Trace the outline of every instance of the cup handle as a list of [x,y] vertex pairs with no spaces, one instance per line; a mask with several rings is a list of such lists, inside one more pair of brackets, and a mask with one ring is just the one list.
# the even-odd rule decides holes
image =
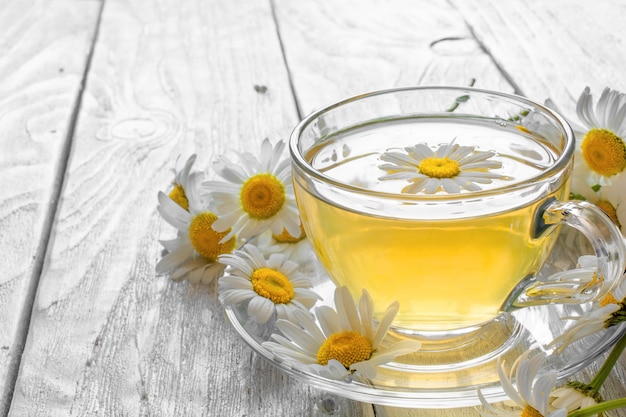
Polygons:
[[615,287],[624,275],[626,262],[626,249],[624,240],[618,228],[608,216],[595,205],[582,201],[572,201],[562,202],[555,199],[549,199],[543,206],[543,213],[539,212],[537,229],[540,233],[551,225],[565,224],[582,232],[592,246],[597,258],[597,269],[587,268],[553,274],[544,281],[523,281],[512,295],[513,300],[507,303],[505,310],[528,306],[558,303],[578,304],[601,298]]

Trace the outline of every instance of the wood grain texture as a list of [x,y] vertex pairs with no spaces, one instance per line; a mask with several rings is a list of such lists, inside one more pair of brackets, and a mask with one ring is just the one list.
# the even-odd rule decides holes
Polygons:
[[[617,73],[624,58],[608,54],[623,42],[618,32],[602,32],[607,46],[575,30],[610,12],[609,8],[581,14],[582,5],[531,1],[533,9],[494,1],[395,0],[294,2],[289,0],[237,1],[203,0],[106,0],[93,58],[75,132],[10,412],[10,417],[59,415],[86,416],[352,416],[356,417],[479,416],[477,409],[416,410],[360,404],[313,388],[285,376],[251,351],[230,328],[216,299],[216,287],[175,283],[153,272],[162,251],[157,239],[171,238],[175,232],[156,213],[156,191],[169,188],[177,155],[197,152],[200,168],[229,148],[254,151],[264,137],[285,140],[301,114],[341,98],[370,90],[416,84],[467,84],[474,77],[478,87],[520,92],[540,100],[545,96],[571,104],[583,87],[568,83],[562,62],[581,64],[579,79],[593,78],[598,90]],[[36,268],[39,239],[53,185],[36,186],[41,177],[52,183],[59,164],[57,150],[66,134],[98,3],[73,0],[33,3],[26,13],[16,3],[0,12],[0,51],[11,50],[11,57],[0,57],[0,132],[20,133],[13,141],[1,134],[0,179],[10,184],[0,200],[0,223],[9,233],[0,235],[0,242],[17,248],[0,254],[0,266],[8,268],[10,281],[0,283],[0,372],[8,373],[16,362],[11,333],[25,323],[13,313],[26,305],[19,299]],[[606,397],[624,396],[624,361],[606,383]],[[56,30],[73,36],[47,36]],[[55,17],[56,24],[36,26]],[[620,23],[617,11],[608,22]],[[540,43],[548,34],[553,43]],[[614,11],[624,8],[614,0]]]
[[68,136],[73,124],[73,112],[77,103],[89,52],[94,36],[99,6],[97,2],[87,1],[79,2],[63,0],[30,0],[26,1],[3,1],[0,10],[0,182],[2,186],[0,205],[0,275],[0,413],[4,414],[8,409],[23,347],[23,342],[30,315],[30,311],[46,248],[50,220],[63,172]]
[[157,191],[169,188],[177,155],[198,152],[200,168],[228,148],[256,150],[265,136],[275,141],[286,136],[298,120],[268,2],[128,1],[107,1],[104,7],[97,45],[79,118],[55,225],[33,312],[33,318],[12,405],[10,416],[87,415],[141,415],[272,416],[317,414],[319,394],[303,384],[289,380],[251,352],[226,323],[213,287],[196,287],[170,282],[166,276],[155,276],[154,267],[162,253],[157,238],[171,238],[175,232],[156,215]]
[[626,91],[626,78],[623,73],[626,66],[626,3],[620,0],[611,0],[594,2],[558,0],[547,2],[537,0],[525,1],[522,7],[514,2],[483,0],[451,0],[453,4],[461,13],[477,39],[491,55],[505,73],[513,80],[523,95],[540,102],[549,97],[555,100],[563,112],[575,117],[575,103],[585,86],[590,86],[598,98],[604,87],[608,86],[621,91]]
[[376,0],[365,2],[350,0],[339,2],[328,0],[298,3],[287,0],[275,0],[280,32],[297,97],[303,114],[346,97],[374,90],[413,85],[468,85],[472,79],[476,79],[476,86],[509,92],[514,90],[500,73],[490,58],[472,36],[463,19],[446,1]]

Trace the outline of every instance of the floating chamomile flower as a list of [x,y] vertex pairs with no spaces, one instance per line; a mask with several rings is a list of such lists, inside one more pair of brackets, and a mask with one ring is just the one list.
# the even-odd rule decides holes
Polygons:
[[448,144],[443,144],[435,152],[424,143],[404,148],[407,153],[395,152],[386,152],[381,155],[381,160],[389,163],[378,166],[389,174],[378,178],[382,180],[391,180],[406,179],[411,183],[402,189],[403,193],[415,194],[422,191],[428,194],[433,194],[442,189],[448,193],[458,193],[462,190],[475,191],[481,190],[480,184],[489,184],[495,179],[505,179],[500,175],[489,172],[489,170],[501,168],[502,164],[498,161],[489,160],[496,153],[476,151],[474,146],[462,146],[455,144],[454,140]]
[[311,289],[310,280],[298,272],[299,265],[289,260],[284,254],[277,253],[271,254],[267,260],[261,251],[255,246],[247,243],[242,250],[238,250],[231,254],[226,254],[219,257],[220,262],[229,266],[228,274],[221,278],[219,282],[219,298],[223,305],[231,305],[249,301],[247,309],[248,315],[253,321],[262,324],[267,322],[276,311],[278,318],[294,320],[294,310],[308,311],[321,297]]
[[160,274],[171,273],[170,278],[175,281],[186,279],[192,283],[208,284],[217,276],[221,275],[225,268],[217,259],[219,255],[232,252],[237,244],[235,235],[223,242],[223,238],[231,231],[217,232],[211,227],[217,219],[216,214],[205,210],[196,197],[196,188],[195,180],[189,181],[185,190],[186,196],[189,202],[188,211],[162,192],[158,194],[158,211],[167,222],[178,230],[178,236],[171,240],[161,241],[164,248],[169,252],[156,264],[156,272]]
[[568,414],[566,408],[553,408],[549,402],[550,394],[555,386],[557,376],[555,370],[539,373],[546,359],[546,353],[539,352],[529,359],[530,351],[525,351],[514,363],[508,376],[505,371],[505,362],[500,358],[496,364],[501,385],[506,395],[517,405],[517,409],[506,409],[489,404],[478,389],[478,395],[481,402],[486,411],[479,410],[482,416],[489,417],[564,417]]
[[[179,205],[186,210],[190,209],[186,191],[190,186],[193,177],[200,174],[191,171],[196,160],[196,154],[192,154],[186,161],[182,169],[176,169],[175,180],[174,178],[173,187],[168,196]],[[177,166],[178,164],[178,159],[177,160]]]
[[289,159],[279,160],[286,144],[280,141],[274,147],[270,144],[269,139],[265,139],[261,146],[260,160],[248,152],[238,153],[240,164],[234,163],[224,156],[218,157],[214,163],[215,170],[227,182],[217,181],[207,181],[203,184],[211,193],[218,219],[213,226],[215,230],[221,232],[232,229],[223,239],[230,239],[235,232],[240,238],[246,240],[269,229],[275,234],[281,234],[285,228],[293,237],[300,234],[300,221],[291,180],[291,167]]
[[310,314],[300,311],[294,311],[296,321],[278,320],[276,326],[284,335],[272,334],[273,341],[264,342],[263,346],[284,360],[289,361],[304,370],[331,379],[344,379],[353,372],[357,372],[366,378],[374,378],[376,374],[376,366],[392,361],[395,357],[417,351],[421,345],[419,341],[405,340],[385,348],[381,345],[398,310],[398,303],[393,303],[388,307],[378,325],[373,321],[373,299],[364,289],[358,308],[346,287],[338,287],[334,294],[336,310],[328,306],[318,306],[315,311],[319,326]]

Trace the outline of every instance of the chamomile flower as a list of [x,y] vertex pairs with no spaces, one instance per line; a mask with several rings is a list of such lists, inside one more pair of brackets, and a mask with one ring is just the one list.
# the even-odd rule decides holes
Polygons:
[[593,189],[578,179],[572,182],[572,189],[577,191],[570,194],[570,199],[587,201],[597,206],[609,217],[622,233],[626,237],[626,229],[623,228],[626,223],[626,174],[619,177],[609,185],[601,187],[597,187],[597,191]]
[[219,286],[219,298],[223,305],[230,305],[248,302],[247,311],[250,318],[254,321],[261,324],[265,323],[276,313],[278,318],[294,320],[294,310],[308,311],[320,297],[317,293],[310,289],[312,285],[309,279],[298,272],[298,264],[291,261],[283,254],[276,253],[271,254],[267,260],[261,252],[255,245],[247,244],[242,250],[238,250],[231,254],[220,255],[219,262],[229,266],[229,273],[220,279]]
[[550,395],[551,398],[550,403],[554,408],[565,408],[569,412],[590,407],[595,405],[603,401],[601,395],[588,385],[578,382],[570,382],[563,386],[553,390]]
[[503,176],[490,172],[488,170],[501,168],[502,164],[498,161],[488,160],[496,153],[476,151],[474,146],[462,146],[455,144],[454,140],[448,144],[442,144],[435,152],[427,145],[423,143],[404,148],[405,153],[399,152],[385,152],[380,159],[388,163],[380,165],[379,168],[388,172],[388,174],[379,178],[381,180],[407,180],[411,183],[402,189],[403,193],[415,194],[422,191],[428,194],[433,194],[443,189],[446,193],[458,193],[462,190],[473,191],[481,190],[480,184],[489,184],[495,179],[503,179]]
[[604,211],[620,229],[623,236],[626,236],[626,175],[621,175],[609,185],[602,187],[597,194],[598,197],[596,201],[592,201]]
[[[586,200],[600,207],[615,223],[621,230],[623,235],[626,235],[623,225],[626,221],[626,203],[624,205],[626,185],[626,121],[626,94],[608,88],[604,89],[594,109],[593,98],[589,87],[585,87],[578,100],[576,112],[579,120],[568,119],[576,134],[577,143],[571,187],[573,198],[577,199]],[[547,100],[545,104],[559,111],[557,107],[552,101]]]
[[188,211],[162,192],[158,194],[158,211],[167,222],[178,230],[178,236],[174,239],[160,242],[168,252],[156,265],[156,273],[161,274],[170,273],[170,278],[175,281],[185,279],[194,284],[208,284],[217,276],[221,275],[226,267],[217,260],[219,255],[229,253],[234,250],[237,244],[235,235],[223,242],[223,237],[231,231],[217,232],[211,227],[218,218],[214,213],[204,210],[195,193],[196,187],[192,179],[187,185],[185,192],[189,202]]
[[[573,185],[577,182],[584,183],[596,190],[603,186],[610,184],[626,170],[626,94],[608,88],[604,89],[594,109],[593,97],[588,86],[581,94],[577,102],[576,112],[578,117],[578,121],[567,119],[575,132],[577,140],[577,151],[575,157],[575,164]],[[578,187],[573,186],[572,190],[577,194],[585,195],[585,191]],[[548,105],[558,110],[551,101],[546,101]]]
[[366,378],[374,378],[376,374],[376,366],[389,362],[397,356],[414,352],[420,348],[420,342],[412,340],[405,340],[384,348],[382,343],[398,310],[398,303],[393,303],[388,307],[377,326],[373,319],[373,299],[364,289],[358,308],[346,287],[338,287],[334,295],[336,310],[328,306],[318,306],[315,311],[319,326],[311,315],[300,311],[295,311],[295,321],[278,320],[276,326],[284,335],[272,334],[273,341],[264,342],[263,346],[282,358],[307,371],[331,379],[343,379],[353,372],[357,372]]
[[626,145],[624,141],[626,137],[626,95],[617,91],[605,87],[594,111],[592,95],[588,86],[582,93],[577,103],[577,114],[584,126],[588,129],[580,145],[585,163],[593,173],[598,176],[598,182],[602,185],[608,184],[607,179],[623,172],[626,167]]
[[[599,302],[599,308],[593,309],[587,313],[580,316],[566,316],[561,319],[568,320],[572,320],[574,323],[560,335],[547,345],[547,349],[557,346],[556,353],[561,353],[567,346],[588,336],[595,333],[618,324],[626,320],[626,280],[621,280],[619,284],[603,297]],[[596,256],[586,255],[580,257],[578,261],[578,268],[560,273],[569,277],[574,280],[586,281],[594,276],[596,272],[597,260]]]
[[500,381],[505,394],[518,406],[514,409],[506,409],[489,404],[478,389],[478,395],[481,402],[486,411],[480,410],[481,415],[488,417],[564,417],[568,414],[566,408],[553,408],[549,402],[550,394],[555,386],[557,376],[555,370],[540,373],[541,369],[544,364],[546,357],[545,353],[539,352],[530,358],[530,351],[526,351],[516,359],[508,375],[505,370],[505,361],[498,359],[497,368]]
[[291,180],[291,167],[289,159],[279,160],[286,144],[281,140],[274,147],[270,144],[269,139],[265,139],[261,146],[260,159],[248,152],[238,153],[239,163],[234,163],[224,156],[218,157],[214,163],[214,170],[227,182],[217,181],[207,181],[203,184],[211,194],[219,219],[212,225],[216,231],[221,232],[231,229],[225,236],[224,240],[230,239],[235,233],[242,239],[246,240],[269,229],[275,234],[281,234],[285,228],[292,236],[300,235],[300,221]]
[[[192,154],[186,161],[181,169],[177,168],[172,190],[169,192],[168,196],[187,211],[189,208],[189,204],[186,191],[192,182],[191,178],[200,174],[196,172],[191,172],[196,159],[196,154]],[[177,166],[178,164],[178,158],[177,160]]]
[[550,137],[555,135],[555,126],[548,121],[545,114],[541,111],[528,109],[520,112],[519,114],[509,118],[509,120],[515,123],[514,127],[523,133],[532,135],[535,137]]
[[575,321],[573,325],[567,329],[547,346],[549,348],[557,346],[556,352],[560,353],[568,346],[575,342],[609,327],[616,324],[615,319],[623,321],[623,316],[620,320],[619,312],[626,310],[622,303],[609,303],[599,308],[591,310],[590,312],[581,316],[574,317],[574,316],[563,317],[563,319]]
[[280,235],[273,234],[269,231],[264,233],[258,237],[257,246],[265,253],[284,253],[290,260],[304,266],[310,260],[312,248],[310,243],[302,227],[301,228],[301,234],[296,237],[292,236],[285,228]]

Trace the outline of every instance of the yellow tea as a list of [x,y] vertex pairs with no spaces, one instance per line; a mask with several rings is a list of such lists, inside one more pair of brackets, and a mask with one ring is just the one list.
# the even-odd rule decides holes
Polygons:
[[[555,152],[540,139],[506,126],[460,123],[444,120],[428,122],[409,119],[375,124],[328,138],[307,153],[306,158],[312,166],[331,179],[358,190],[371,190],[388,195],[384,198],[366,196],[357,200],[350,195],[305,184],[296,172],[294,179],[295,190],[304,226],[320,260],[336,285],[346,285],[357,298],[364,287],[374,298],[377,307],[383,309],[394,300],[400,301],[400,311],[394,324],[404,328],[424,330],[442,330],[468,327],[493,319],[519,282],[538,271],[548,255],[556,235],[549,230],[536,232],[538,207],[546,198],[546,193],[528,193],[504,200],[498,197],[497,189],[527,182],[555,161]],[[453,139],[456,144],[476,147],[476,151],[491,151],[502,166],[494,171],[502,173],[502,177],[481,185],[475,201],[466,202],[469,191],[448,195],[441,190],[431,195],[416,193],[424,200],[396,199],[408,182],[404,179],[380,180],[387,173],[381,169],[381,155],[391,150],[401,152],[404,147],[424,143],[434,150]],[[568,183],[564,182],[551,196],[564,200],[568,194]]]

